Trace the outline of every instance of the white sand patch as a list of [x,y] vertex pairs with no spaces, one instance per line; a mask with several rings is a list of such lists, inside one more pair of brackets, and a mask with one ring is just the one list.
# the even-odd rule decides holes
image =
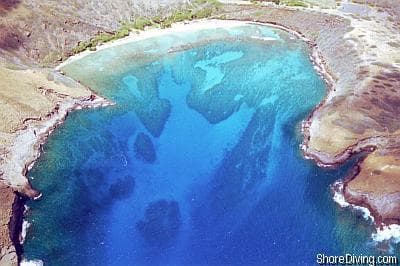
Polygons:
[[20,266],[42,266],[44,265],[43,261],[39,260],[27,260],[23,259],[20,264]]

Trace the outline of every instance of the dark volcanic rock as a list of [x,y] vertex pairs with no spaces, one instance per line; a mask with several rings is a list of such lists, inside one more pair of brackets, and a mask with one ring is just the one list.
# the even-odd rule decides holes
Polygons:
[[153,145],[152,141],[149,136],[144,133],[139,133],[136,138],[134,145],[134,149],[136,154],[136,157],[145,161],[145,162],[152,163],[156,160],[156,152]]
[[16,50],[20,48],[22,46],[23,42],[19,32],[16,30],[0,25],[0,49],[6,50],[7,51],[12,50]]
[[21,0],[1,0],[0,3],[0,13],[1,15],[5,15],[6,13],[19,6],[21,2]]
[[136,228],[147,242],[149,244],[153,246],[164,246],[176,239],[178,234],[181,223],[181,219],[179,207],[178,203],[175,201],[160,200],[155,202],[151,202],[148,206],[146,210],[144,219],[143,219],[136,224]]

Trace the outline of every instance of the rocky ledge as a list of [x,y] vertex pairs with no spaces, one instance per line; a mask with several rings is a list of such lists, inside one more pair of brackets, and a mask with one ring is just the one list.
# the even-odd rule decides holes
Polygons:
[[[305,124],[305,138],[303,147],[306,155],[316,160],[323,166],[334,166],[339,164],[356,154],[363,152],[368,154],[357,165],[358,171],[345,179],[343,193],[345,200],[349,203],[368,208],[378,228],[388,225],[400,223],[400,90],[400,56],[397,43],[400,43],[399,17],[400,7],[396,1],[386,1],[385,6],[378,1],[369,1],[375,3],[376,7],[355,5],[361,13],[345,13],[339,10],[329,12],[349,19],[351,28],[343,37],[343,42],[348,44],[348,50],[336,50],[337,58],[326,58],[326,62],[334,78],[332,89],[323,103],[315,109]],[[352,70],[345,72],[336,65],[350,63]],[[351,50],[352,59],[340,58]]]
[[359,164],[360,170],[357,175],[347,181],[344,185],[343,193],[347,201],[352,204],[368,208],[374,218],[375,224],[381,228],[383,225],[400,224],[400,192],[399,171],[400,160],[399,156],[395,156],[392,151],[385,155],[385,150],[377,150]]
[[9,218],[13,216],[13,211],[12,207],[17,198],[12,189],[0,183],[0,205],[1,203],[0,219],[0,265],[17,265],[17,252],[11,237],[11,232],[10,227],[14,227]]
[[307,39],[312,47],[316,46],[320,60],[316,60],[317,69],[328,83],[328,95],[314,110],[303,124],[304,139],[302,148],[306,157],[315,161],[322,167],[336,167],[356,154],[363,153],[368,155],[355,166],[358,170],[346,179],[343,190],[345,200],[350,203],[368,208],[375,221],[377,227],[400,222],[400,97],[400,45],[400,3],[396,1],[388,1],[368,0],[369,5],[343,2],[335,9],[284,9],[261,6],[226,6],[224,15],[228,18],[270,23],[284,26],[299,33]]
[[[41,146],[54,129],[64,121],[68,113],[76,109],[98,107],[111,105],[111,102],[95,94],[87,88],[56,72],[50,72],[46,75],[41,71],[14,70],[4,69],[10,77],[22,75],[22,77],[14,80],[13,85],[19,85],[21,89],[27,84],[24,78],[29,77],[28,98],[21,99],[16,95],[16,99],[9,104],[7,113],[13,120],[8,123],[9,128],[2,128],[3,132],[0,135],[0,217],[1,221],[0,228],[0,265],[16,265],[22,251],[20,240],[24,207],[24,197],[35,199],[40,197],[40,192],[32,188],[26,176],[29,169],[40,155]],[[4,83],[0,83],[3,95],[8,93],[7,88],[3,88]],[[24,117],[19,118],[24,109],[33,110],[26,113]],[[2,122],[10,117],[0,116]],[[33,107],[39,105],[42,109]],[[14,115],[14,111],[19,112]],[[21,106],[21,110],[17,108]]]

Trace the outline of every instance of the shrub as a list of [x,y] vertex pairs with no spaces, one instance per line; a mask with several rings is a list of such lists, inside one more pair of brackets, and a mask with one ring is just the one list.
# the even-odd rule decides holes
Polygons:
[[135,21],[132,26],[133,26],[133,28],[140,30],[144,30],[146,26],[151,26],[153,24],[149,19],[142,17],[138,17]]
[[193,17],[192,10],[188,9],[190,10],[181,10],[174,12],[171,16],[173,22],[179,22],[187,20],[191,20]]
[[206,18],[211,16],[213,11],[211,8],[203,8],[198,10],[193,14],[193,18],[198,19]]
[[115,38],[113,39],[117,39],[125,37],[129,35],[130,30],[126,29],[121,29],[117,31],[114,36]]
[[263,15],[263,12],[261,11],[256,11],[254,14],[255,17],[259,17]]
[[290,6],[308,7],[308,5],[301,1],[297,0],[288,0],[284,2],[285,5]]
[[169,19],[166,19],[166,20],[160,23],[160,27],[163,29],[168,28],[170,28],[173,22]]
[[207,0],[194,0],[193,3],[199,5],[201,5],[207,3]]
[[[209,17],[213,14],[213,11],[218,9],[221,4],[218,0],[194,0],[194,4],[201,5],[197,7],[193,6],[191,7],[195,9],[187,8],[175,11],[168,17],[155,16],[151,19],[143,17],[138,17],[132,22],[121,22],[120,28],[113,33],[106,33],[104,32],[100,33],[88,41],[79,42],[77,46],[73,50],[74,53],[78,53],[88,49],[92,51],[96,50],[96,46],[103,43],[128,36],[132,29],[143,30],[148,26],[158,25],[162,28],[169,28],[174,22],[178,22],[195,19],[201,19]],[[220,18],[225,19],[226,15],[221,15]],[[280,0],[272,0],[276,2]]]
[[158,24],[159,24],[165,20],[165,18],[163,18],[160,16],[153,16],[155,17],[151,17],[153,18],[151,19],[153,23]]
[[217,0],[209,0],[209,3],[218,9],[218,8],[222,6],[222,3]]

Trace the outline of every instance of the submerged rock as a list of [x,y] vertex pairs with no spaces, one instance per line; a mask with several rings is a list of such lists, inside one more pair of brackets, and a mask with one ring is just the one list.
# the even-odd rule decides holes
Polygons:
[[141,102],[138,108],[135,109],[135,111],[138,116],[143,124],[150,133],[155,137],[159,137],[164,129],[165,124],[169,117],[171,112],[171,104],[168,100],[155,98],[154,97],[146,101]]
[[176,239],[178,234],[181,223],[181,218],[180,214],[179,205],[176,201],[159,200],[159,201],[149,203],[146,210],[144,219],[143,219],[136,224],[137,229],[143,237],[150,245],[157,246],[163,246],[167,244]]
[[149,136],[144,133],[139,133],[136,138],[134,145],[134,149],[136,154],[136,157],[143,160],[144,161],[149,163],[153,163],[156,159],[156,152],[154,148],[152,141]]
[[109,189],[110,195],[112,198],[121,199],[129,195],[133,192],[135,185],[135,179],[131,176],[128,175],[122,178],[118,178],[116,182],[112,184],[111,185]]

